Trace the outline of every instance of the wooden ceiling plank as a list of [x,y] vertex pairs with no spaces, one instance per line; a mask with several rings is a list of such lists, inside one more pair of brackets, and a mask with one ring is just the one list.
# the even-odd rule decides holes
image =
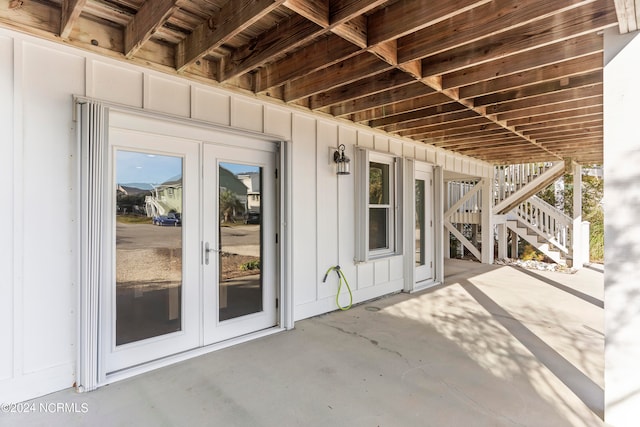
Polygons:
[[402,136],[421,135],[428,135],[434,132],[441,131],[445,131],[449,134],[464,133],[465,131],[482,130],[488,129],[488,124],[491,122],[480,116],[464,119],[457,122],[455,127],[453,128],[446,123],[422,127],[417,129],[413,129],[406,131],[397,132]]
[[550,44],[593,33],[616,25],[616,18],[614,9],[609,0],[598,0],[580,8],[568,11],[542,20],[538,20],[505,32],[453,49],[422,59],[424,77],[449,73],[498,59],[536,49]]
[[334,0],[330,2],[330,19],[331,23],[348,21],[380,6],[386,3],[389,0]]
[[370,121],[368,126],[375,128],[383,127],[395,123],[399,123],[431,117],[466,109],[464,106],[456,102],[447,102],[449,103],[432,106],[424,108],[416,109],[412,111],[404,113],[392,115]]
[[580,123],[597,119],[602,120],[602,107],[592,107],[582,110],[576,110],[560,113],[556,113],[543,116],[535,116],[523,119],[520,119],[508,122],[509,126],[514,126],[517,130],[522,131],[540,128],[545,128],[551,126],[567,124]]
[[428,134],[424,134],[420,139],[431,138],[435,140],[444,139],[467,138],[471,138],[488,134],[494,131],[499,132],[503,132],[506,130],[497,124],[487,121],[488,124],[475,125],[468,127],[458,127],[430,133]]
[[228,54],[220,60],[220,68],[219,81],[223,82],[245,73],[270,61],[273,57],[308,43],[325,30],[321,27],[299,16],[295,15],[276,27],[268,30],[263,34],[250,42]]
[[331,106],[359,98],[386,91],[390,89],[407,85],[416,82],[413,78],[405,73],[396,69],[371,77],[354,82],[348,85],[339,87],[310,97],[310,105],[312,110]]
[[67,39],[71,33],[79,18],[81,13],[87,2],[87,0],[62,0],[60,27],[59,34],[62,39]]
[[178,8],[177,4],[177,0],[146,0],[131,21],[126,25],[124,33],[124,53],[127,58],[133,57],[136,53],[168,19]]
[[306,97],[360,80],[388,70],[394,68],[387,63],[382,61],[377,57],[367,52],[363,53],[334,65],[320,70],[289,82],[284,85],[284,101],[288,102]]
[[601,95],[577,100],[571,100],[550,105],[536,106],[503,113],[497,115],[496,119],[500,121],[509,121],[513,119],[541,115],[545,115],[554,112],[558,113],[568,111],[586,108],[589,107],[598,106],[603,104],[603,98]]
[[598,70],[584,74],[541,83],[533,85],[524,86],[516,89],[511,90],[478,97],[473,99],[474,106],[481,106],[516,100],[520,100],[549,93],[595,85],[601,83],[603,78],[602,70]]
[[596,120],[602,121],[602,112],[590,114],[582,114],[572,111],[570,118],[562,119],[557,118],[553,120],[546,120],[542,122],[527,124],[514,127],[519,131],[525,133],[525,132],[540,129],[548,129],[557,126],[562,126],[576,124],[580,124]]
[[561,62],[569,58],[583,56],[603,51],[603,41],[601,35],[593,34],[586,35],[552,44],[527,52],[496,60],[477,66],[444,75],[442,80],[444,88],[451,88],[469,85],[484,80],[489,80],[501,76],[507,75]]
[[513,100],[487,106],[486,109],[487,114],[497,114],[515,111],[521,109],[526,109],[543,105],[547,106],[572,100],[579,100],[583,98],[588,98],[602,95],[603,88],[601,83],[584,87],[580,87],[564,91],[560,91],[529,97],[531,98]]
[[603,125],[603,121],[601,117],[589,116],[593,118],[590,120],[584,120],[578,123],[574,122],[562,124],[560,124],[553,126],[541,128],[523,130],[522,133],[529,135],[542,135],[550,133],[566,131],[570,131],[593,130],[593,128],[601,128]]
[[487,4],[451,18],[401,38],[398,42],[398,53],[400,63],[423,58],[509,30],[553,15],[563,11],[582,6],[594,0],[540,1],[536,0],[496,0]]
[[339,105],[335,105],[331,107],[331,114],[337,117],[343,117],[360,113],[364,114],[368,111],[373,111],[374,117],[384,117],[387,111],[392,111],[396,105],[400,105],[406,102],[413,102],[413,100],[425,102],[425,97],[432,95],[441,99],[445,98],[443,102],[450,102],[449,98],[418,82],[398,87],[356,99]]
[[601,136],[602,134],[603,126],[601,122],[599,125],[593,125],[589,128],[569,130],[550,132],[539,133],[534,136],[537,141],[542,141],[549,138],[570,138],[590,136]]
[[258,71],[256,81],[256,92],[260,93],[273,87],[282,85],[282,84],[299,76],[314,72],[337,63],[359,53],[360,49],[356,46],[338,36],[331,35],[296,51],[295,55],[290,55],[281,60],[271,64],[267,64]]
[[328,27],[330,23],[329,8],[329,0],[285,0],[284,6],[310,21],[322,27]]
[[355,113],[352,118],[354,122],[368,122],[374,120],[389,118],[389,124],[394,122],[393,116],[423,109],[437,108],[445,104],[452,104],[450,98],[445,95],[438,92],[434,92],[431,88],[420,83],[414,84],[421,86],[421,91],[424,95],[417,94],[413,97],[401,99],[397,97],[394,103],[374,107]]
[[[366,20],[363,14],[385,2],[378,0],[357,0],[353,1],[331,2],[329,23],[324,30],[333,32],[336,36],[329,36],[302,48],[296,51],[294,55],[290,55],[272,64],[267,64],[257,72],[256,81],[256,92],[262,92],[296,78],[347,59],[367,47]],[[383,57],[391,55],[387,52],[388,46],[371,47],[372,52]],[[393,58],[395,58],[395,43],[394,45]]]
[[572,59],[554,64],[533,69],[506,76],[502,76],[495,79],[487,80],[459,88],[459,94],[461,98],[473,98],[507,90],[516,89],[520,87],[542,83],[583,74],[603,69],[602,68],[603,60],[603,54],[599,52],[586,56]]
[[443,114],[407,121],[390,124],[382,128],[387,132],[394,132],[417,129],[424,129],[427,127],[434,125],[442,125],[444,124],[456,126],[461,122],[471,118],[475,118],[480,117],[475,111],[464,109],[466,110]]
[[500,146],[505,147],[510,147],[516,144],[523,144],[523,140],[518,138],[512,138],[506,139],[500,141],[478,142],[471,144],[452,145],[442,146],[437,147],[453,151],[461,152],[464,150],[469,150],[477,147],[480,148],[491,148]]
[[459,0],[455,1],[445,0],[399,0],[399,1],[369,16],[367,28],[368,40],[369,45],[373,45],[403,36],[470,10],[490,2],[490,0]]
[[362,49],[367,48],[367,33],[366,16],[358,16],[342,24],[333,26],[331,30],[333,33],[339,36]]
[[474,134],[466,134],[457,136],[455,135],[433,139],[433,144],[439,146],[444,146],[448,144],[452,144],[454,145],[467,142],[479,142],[485,139],[490,140],[508,138],[516,138],[521,141],[521,137],[515,136],[511,132],[503,128],[495,128],[493,129],[480,131]]
[[228,41],[284,3],[285,0],[234,0],[225,4],[219,12],[193,30],[190,35],[180,42],[176,49],[176,70],[182,71],[211,50],[221,46]]

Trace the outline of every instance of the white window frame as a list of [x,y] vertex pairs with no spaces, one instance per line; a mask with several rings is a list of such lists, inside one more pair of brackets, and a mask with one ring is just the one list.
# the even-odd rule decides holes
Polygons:
[[[358,148],[355,155],[356,216],[355,220],[356,228],[356,239],[355,262],[361,262],[401,254],[402,246],[402,229],[401,225],[402,215],[400,211],[402,195],[401,164],[401,159],[394,155],[375,152],[366,149]],[[369,204],[369,195],[370,166],[372,162],[389,165],[388,189],[389,193],[389,203],[383,205]],[[370,208],[388,208],[387,225],[387,237],[388,247],[380,249],[369,249]]]

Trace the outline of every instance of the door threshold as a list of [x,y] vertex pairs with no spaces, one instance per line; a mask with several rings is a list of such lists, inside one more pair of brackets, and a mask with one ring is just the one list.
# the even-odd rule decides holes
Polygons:
[[165,367],[203,355],[212,352],[271,335],[288,330],[280,326],[276,326],[248,334],[226,340],[221,342],[208,345],[183,352],[145,363],[108,374],[104,380],[99,382],[98,388],[129,378],[148,372]]
[[437,286],[441,284],[441,282],[430,279],[425,281],[417,283],[416,286],[408,293],[415,293],[423,291]]

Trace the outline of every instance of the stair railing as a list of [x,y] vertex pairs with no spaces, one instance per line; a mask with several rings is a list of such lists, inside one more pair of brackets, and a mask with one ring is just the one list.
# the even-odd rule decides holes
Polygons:
[[525,223],[534,231],[546,239],[557,248],[569,256],[572,247],[571,242],[572,219],[563,212],[536,196],[533,196],[516,207],[513,211],[521,221]]
[[509,197],[527,184],[535,179],[554,165],[548,161],[543,163],[532,163],[508,165],[500,165],[495,167],[495,174],[494,205],[496,205]]

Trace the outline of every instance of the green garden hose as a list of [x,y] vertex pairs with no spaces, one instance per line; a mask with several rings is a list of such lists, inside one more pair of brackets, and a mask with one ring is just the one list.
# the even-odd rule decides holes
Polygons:
[[[338,264],[329,268],[325,274],[322,283],[326,282],[328,276],[331,271],[335,271],[338,276],[339,284],[336,296],[336,303],[339,309],[344,311],[350,309],[352,305],[353,299],[352,292],[349,285],[345,275]],[[346,285],[349,295],[350,300],[348,305],[344,307],[340,305],[339,300],[340,293],[342,286],[343,278]]]

